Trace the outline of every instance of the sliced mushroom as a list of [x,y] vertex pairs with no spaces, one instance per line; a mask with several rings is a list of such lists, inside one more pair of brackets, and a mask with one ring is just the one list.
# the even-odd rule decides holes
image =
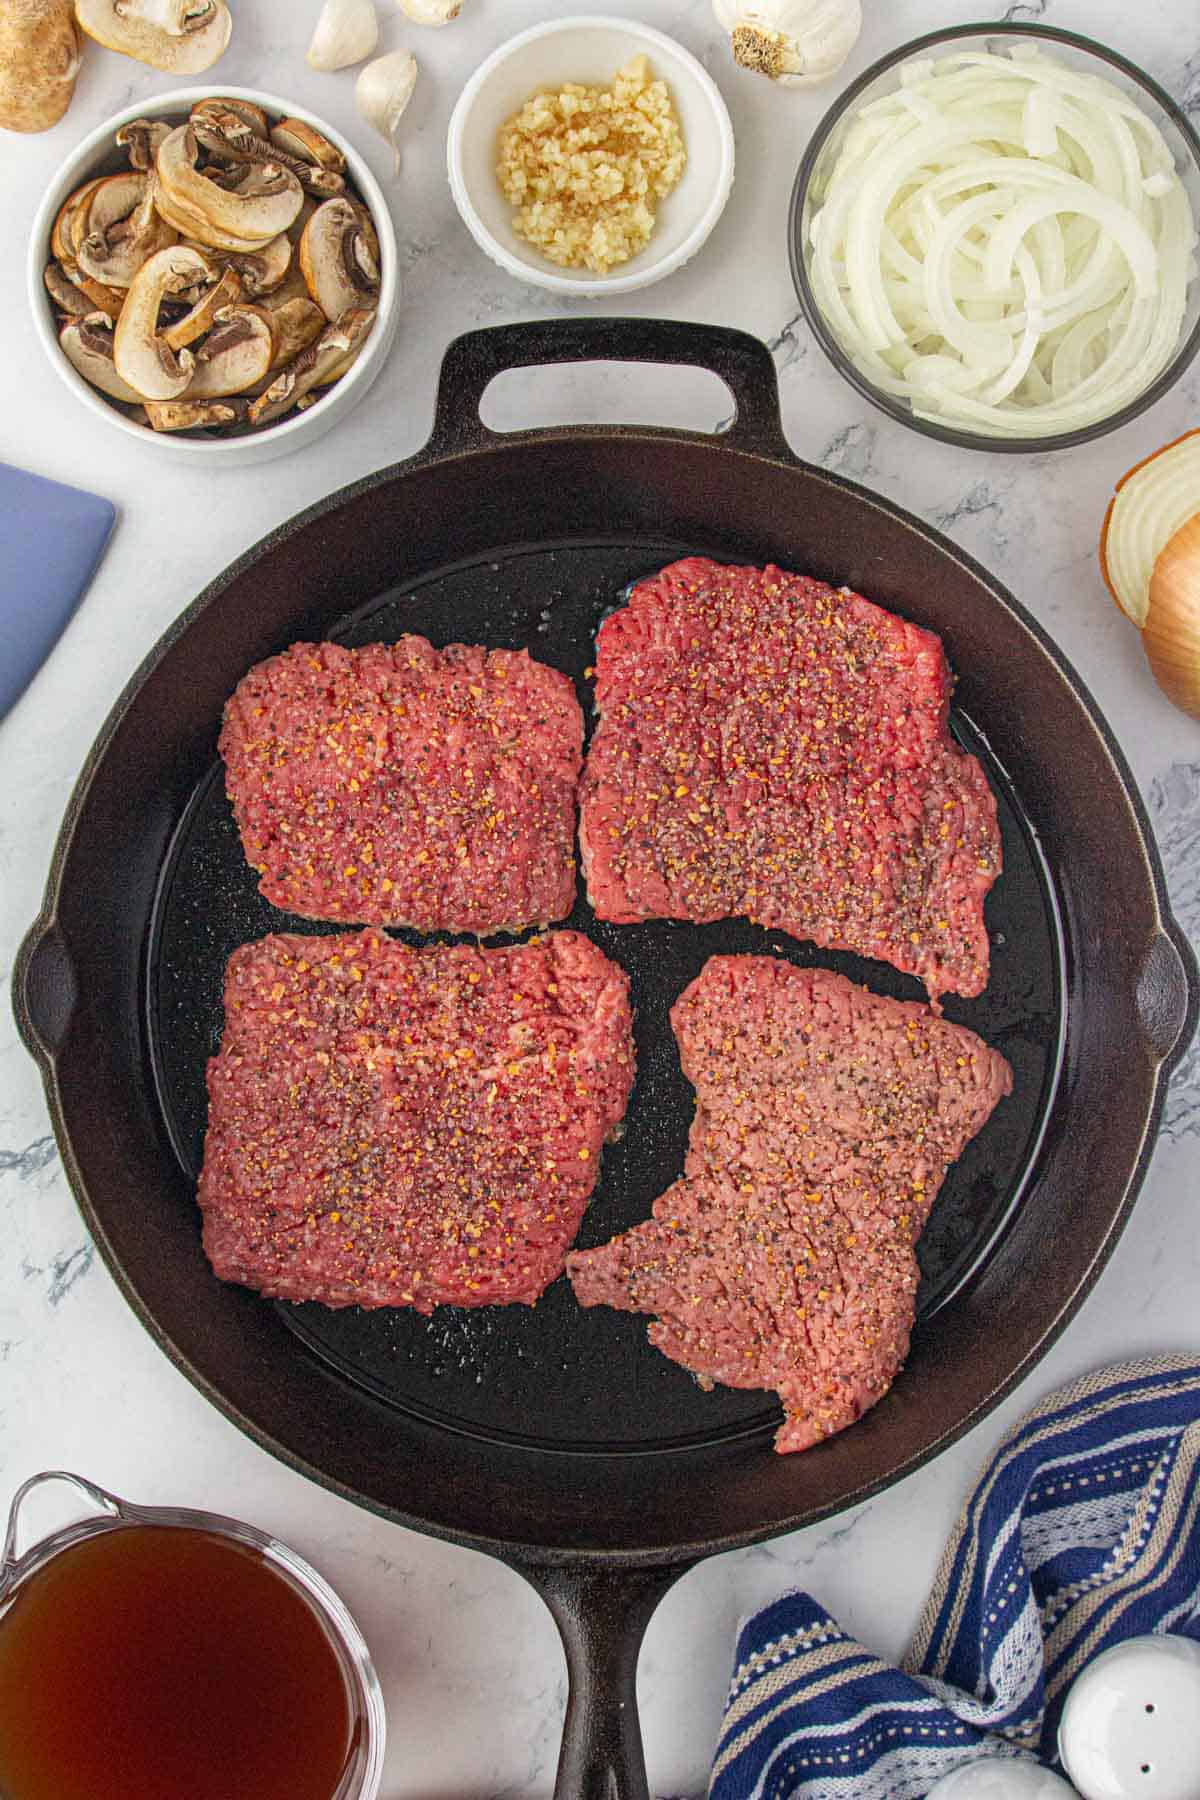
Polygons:
[[317,129],[305,121],[289,117],[282,120],[270,131],[270,141],[279,149],[292,156],[321,167],[342,172],[346,169],[346,159],[342,152]]
[[86,295],[69,279],[60,263],[52,260],[44,269],[44,283],[56,307],[63,313],[75,318],[82,318],[96,310]]
[[155,203],[162,215],[177,229],[209,246],[235,251],[258,251],[287,229],[302,208],[303,191],[297,177],[277,163],[251,164],[245,179],[235,190],[224,189],[197,169],[199,147],[194,128],[190,124],[174,129],[159,148],[156,165],[159,185]]
[[245,238],[216,226],[194,208],[181,206],[160,187],[154,202],[159,213],[182,234],[184,239],[202,242],[206,249],[217,249],[240,254],[257,252],[270,239]]
[[70,195],[60,208],[55,220],[51,235],[51,246],[54,256],[62,263],[74,262],[75,257],[75,246],[73,232],[74,220],[81,205],[89,199],[105,178],[101,177],[88,181]]
[[152,255],[177,241],[175,231],[155,210],[152,173],[132,172],[107,178],[80,206],[75,215],[72,228],[78,266],[84,277],[118,289],[126,289],[141,266]]
[[72,216],[71,235],[76,251],[90,232],[105,232],[132,214],[144,198],[148,179],[145,173],[127,170],[99,179],[86,195],[81,196],[78,207]]
[[238,272],[247,295],[254,299],[275,293],[287,279],[294,266],[293,247],[287,235],[281,233],[258,252],[250,253],[227,253],[221,259]]
[[129,404],[140,404],[141,396],[118,372],[114,360],[114,333],[112,320],[102,314],[89,314],[81,319],[72,319],[64,325],[59,335],[60,346],[70,363],[91,385],[111,398]]
[[269,370],[274,350],[274,336],[269,316],[261,309],[248,305],[237,305],[221,309],[216,325],[196,354],[195,373],[186,394],[189,399],[218,398],[241,393],[258,383]]
[[275,149],[291,159],[307,192],[325,197],[344,191],[346,161],[342,152],[314,127],[301,120],[286,117],[270,133],[270,140]]
[[303,144],[299,155],[276,142],[277,132],[272,132],[269,140],[252,132],[243,117],[232,110],[222,109],[218,101],[209,101],[194,107],[191,122],[199,143],[217,161],[237,164],[274,163],[288,169],[307,191],[324,198],[344,191],[345,180],[339,166],[344,167],[344,158],[317,132],[311,134],[326,156],[338,158],[336,165],[308,152],[308,146]]
[[118,147],[126,148],[132,169],[136,171],[149,171],[153,168],[158,148],[171,129],[167,123],[143,118],[131,122],[118,130],[115,140]]
[[379,250],[377,237],[364,209],[355,207],[349,200],[338,198],[319,206],[302,235],[299,250],[300,265],[311,294],[331,322],[339,319],[349,310],[373,305],[378,298],[380,285]]
[[86,296],[94,310],[108,314],[116,319],[123,307],[127,289],[117,289],[77,273],[72,278],[82,293]]
[[197,74],[212,66],[227,49],[233,22],[225,0],[75,0],[76,19],[84,31],[104,46],[171,74]]
[[261,302],[267,310],[274,311],[296,299],[302,299],[311,302],[311,295],[306,282],[298,264],[298,260],[294,260],[285,279],[279,286],[263,296]]
[[286,234],[280,234],[258,252],[217,251],[200,244],[192,245],[214,260],[220,267],[235,270],[240,277],[245,297],[256,302],[272,295],[294,275],[299,285],[296,292],[307,295],[307,289],[296,265],[291,244]]
[[270,377],[291,363],[314,343],[328,323],[320,308],[308,298],[291,300],[269,314],[274,340],[274,350],[268,372]]
[[217,97],[204,97],[192,106],[189,119],[200,143],[207,149],[209,136],[216,141],[217,153],[228,153],[235,146],[240,148],[252,142],[266,142],[269,132],[269,123],[264,112],[262,128],[243,106]]
[[191,344],[211,330],[217,317],[222,310],[239,302],[243,296],[242,280],[236,270],[228,267],[200,296],[183,317],[172,323],[162,334],[164,341],[171,350],[179,350]]
[[288,229],[286,234],[294,248],[297,248],[309,221],[317,210],[318,202],[310,195],[306,195],[302,208],[296,219]]
[[273,422],[295,407],[303,396],[334,378],[331,371],[343,373],[361,350],[375,320],[375,309],[359,308],[350,311],[335,324],[328,324],[319,338],[276,378],[263,394],[252,402],[248,416],[251,424],[258,425]]
[[[316,386],[323,387],[333,384],[342,378],[356,361],[377,316],[377,308],[362,309],[366,324],[348,331],[351,341],[348,347],[339,358],[324,366]],[[339,322],[339,329],[349,330],[344,319]],[[351,317],[358,318],[357,310]]]
[[114,336],[114,358],[118,372],[140,398],[148,400],[171,400],[179,398],[189,385],[195,369],[195,360],[189,349],[172,350],[159,330],[159,311],[164,299],[206,279],[210,268],[205,259],[195,251],[178,244],[157,253],[144,264],[132,282]]
[[245,418],[245,403],[229,399],[198,400],[189,397],[175,402],[147,402],[145,409],[148,423],[158,432],[171,432],[233,424]]
[[[69,284],[84,301],[83,311],[106,313],[115,320],[124,304],[126,290],[117,289],[83,275],[75,263],[64,263],[57,266]],[[49,271],[47,271],[47,285],[49,285]]]
[[216,96],[202,99],[193,107],[191,117],[212,108],[234,113],[241,117],[251,132],[259,138],[267,138],[269,133],[269,120],[265,111],[254,103],[238,98]]

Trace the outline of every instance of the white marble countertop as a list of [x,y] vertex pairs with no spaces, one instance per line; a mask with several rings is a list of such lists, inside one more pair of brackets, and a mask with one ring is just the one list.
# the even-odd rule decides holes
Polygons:
[[[250,1443],[202,1400],[143,1334],[87,1240],[57,1158],[39,1082],[5,1008],[0,1011],[0,1503],[34,1470],[71,1466],[136,1499],[204,1506],[244,1516],[291,1541],[330,1577],[361,1620],[386,1687],[391,1740],[384,1800],[549,1793],[565,1696],[565,1668],[549,1615],[519,1578],[481,1556],[403,1531],[314,1488]],[[453,210],[443,170],[445,124],[460,84],[485,52],[547,11],[534,0],[469,0],[451,29],[423,32],[379,0],[386,48],[408,43],[423,62],[398,183],[389,184],[407,288],[392,361],[359,410],[323,442],[260,470],[191,476],[106,427],[72,402],[39,350],[25,310],[22,252],[38,197],[78,137],[131,100],[166,90],[171,80],[99,50],[88,58],[68,120],[40,139],[0,135],[0,231],[15,250],[0,265],[0,457],[111,496],[121,512],[117,535],[87,600],[33,687],[0,728],[0,977],[37,909],[61,813],[86,750],[128,674],[184,605],[235,556],[284,518],[342,483],[413,452],[427,436],[438,360],[449,337],[477,325],[566,314],[573,308],[505,277],[479,253]],[[594,312],[627,310],[739,325],[771,341],[781,378],[785,424],[796,452],[870,485],[948,533],[1010,586],[1064,647],[1106,711],[1150,804],[1182,922],[1200,937],[1200,727],[1171,709],[1150,681],[1137,638],[1103,594],[1093,548],[1112,482],[1132,462],[1200,420],[1200,369],[1135,424],[1091,447],[1046,458],[972,454],[927,442],[869,409],[829,368],[799,319],[786,259],[785,216],[798,154],[833,90],[790,96],[730,67],[707,0],[608,0],[607,11],[644,19],[680,37],[716,76],[731,109],[738,143],[738,180],[726,215],[697,261],[629,306],[574,303]],[[799,1581],[885,1656],[902,1650],[970,1475],[1008,1422],[1037,1395],[1079,1371],[1140,1350],[1196,1348],[1200,1262],[1195,1206],[1200,1117],[1200,1058],[1194,1050],[1176,1082],[1144,1194],[1112,1262],[1079,1317],[1025,1385],[975,1433],[903,1484],[833,1523],[705,1564],[677,1584],[651,1623],[638,1681],[651,1782],[658,1794],[703,1791],[739,1616]],[[317,0],[236,0],[234,41],[214,80],[286,92],[343,127],[386,179],[389,154],[354,117],[352,74],[315,76],[303,59]],[[498,394],[493,422],[511,425],[596,417],[713,427],[723,404],[701,375],[580,372]],[[1200,117],[1200,63],[1193,0],[1030,0],[1007,11],[1090,32],[1139,61]],[[845,78],[908,37],[985,12],[969,0],[866,0],[867,24]]]

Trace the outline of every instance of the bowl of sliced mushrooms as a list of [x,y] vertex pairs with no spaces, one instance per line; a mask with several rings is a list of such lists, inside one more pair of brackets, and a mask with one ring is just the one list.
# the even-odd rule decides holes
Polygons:
[[334,129],[302,109],[256,90],[194,88],[156,96],[150,108],[131,107],[96,130],[69,159],[40,207],[31,242],[29,285],[35,323],[55,367],[82,401],[125,432],[180,454],[231,464],[265,461],[312,441],[361,400],[383,363],[395,334],[398,306],[395,239],[384,197],[366,164]]

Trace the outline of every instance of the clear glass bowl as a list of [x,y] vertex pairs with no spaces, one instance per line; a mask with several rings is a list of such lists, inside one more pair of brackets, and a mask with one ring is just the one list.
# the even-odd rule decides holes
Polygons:
[[[348,1609],[324,1579],[291,1548],[249,1524],[198,1510],[139,1506],[122,1500],[84,1478],[66,1471],[48,1471],[29,1478],[14,1495],[0,1561],[0,1619],[23,1585],[58,1554],[99,1534],[131,1527],[184,1528],[230,1539],[257,1552],[308,1604],[323,1627],[340,1665],[350,1712],[352,1745],[338,1785],[330,1800],[377,1800],[382,1780],[386,1734],[386,1724],[381,1687],[365,1641]],[[20,1510],[33,1490],[51,1481],[72,1484],[98,1511],[41,1538],[19,1553]]]
[[810,223],[814,209],[819,206],[846,132],[860,105],[899,87],[901,66],[918,56],[934,57],[954,49],[1001,51],[1023,42],[1045,48],[1066,65],[1107,80],[1126,92],[1157,125],[1170,147],[1196,217],[1200,220],[1200,139],[1182,110],[1158,84],[1119,54],[1083,36],[1045,25],[972,24],[933,33],[910,42],[876,62],[835,101],[813,134],[799,168],[793,190],[789,218],[789,249],[793,278],[806,319],[818,343],[841,374],[873,404],[903,424],[927,436],[962,447],[1004,452],[1055,450],[1094,440],[1139,415],[1172,387],[1200,349],[1200,278],[1192,279],[1180,341],[1171,361],[1133,400],[1103,418],[1063,433],[1042,435],[997,436],[915,416],[907,401],[882,391],[839,340],[818,305],[810,276]]

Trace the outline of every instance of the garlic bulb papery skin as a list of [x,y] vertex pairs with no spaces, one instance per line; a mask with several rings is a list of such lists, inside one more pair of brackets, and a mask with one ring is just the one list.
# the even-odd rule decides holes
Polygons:
[[319,17],[307,55],[307,63],[317,72],[331,72],[360,62],[373,54],[378,41],[378,21],[373,0],[326,0]]
[[762,73],[786,87],[808,87],[828,79],[840,69],[860,36],[862,17],[860,0],[712,0],[717,22],[729,33],[735,62],[745,68]]
[[412,96],[418,73],[416,58],[407,50],[399,50],[380,57],[367,65],[359,76],[356,86],[356,102],[360,113],[391,145],[395,154],[395,173],[399,173],[400,159],[396,136],[399,122]]
[[396,0],[401,12],[412,22],[423,26],[441,27],[456,19],[461,11],[463,0]]

